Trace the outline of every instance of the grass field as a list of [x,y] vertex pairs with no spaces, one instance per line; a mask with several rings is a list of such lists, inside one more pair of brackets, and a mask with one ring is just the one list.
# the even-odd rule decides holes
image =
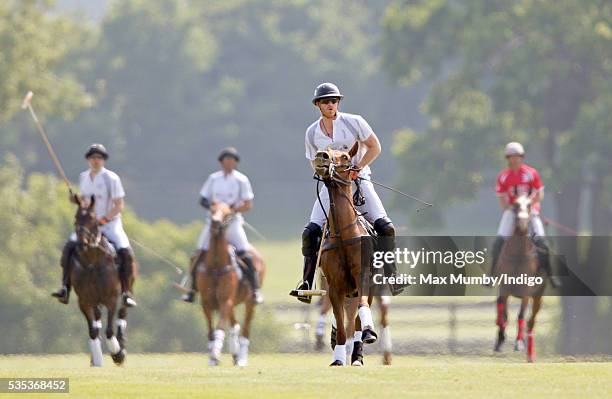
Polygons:
[[[580,362],[557,358],[544,359],[536,364],[522,363],[513,358],[499,359],[475,357],[396,357],[394,365],[389,367],[381,366],[373,358],[365,368],[328,368],[329,355],[252,355],[250,367],[241,369],[230,366],[230,359],[226,356],[222,367],[208,368],[205,356],[194,354],[148,354],[144,355],[130,355],[125,367],[116,367],[106,358],[104,368],[88,368],[85,355],[55,356],[0,356],[0,376],[5,377],[66,377],[70,379],[70,398],[238,398],[325,398],[329,397],[416,398],[514,398],[521,397],[548,398],[609,398],[612,391],[612,363]],[[19,398],[39,398],[41,394],[20,394]],[[9,394],[0,397],[15,397]]]

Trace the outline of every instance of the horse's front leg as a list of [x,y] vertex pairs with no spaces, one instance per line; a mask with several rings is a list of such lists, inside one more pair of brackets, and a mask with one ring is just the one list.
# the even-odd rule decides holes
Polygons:
[[103,357],[101,343],[99,337],[99,331],[101,328],[101,323],[100,318],[96,319],[94,312],[94,307],[79,300],[79,307],[86,319],[88,328],[89,338],[88,342],[91,354],[90,363],[92,367],[101,367],[103,364]]
[[116,298],[112,298],[114,299],[109,301],[105,305],[107,309],[106,343],[107,347],[115,364],[120,365],[124,362],[125,358],[125,350],[121,346],[114,334],[113,325],[116,308]]
[[236,365],[243,367],[247,365],[248,363],[250,328],[254,314],[255,308],[255,302],[251,300],[247,300],[245,303],[245,313],[241,336],[239,338],[239,350]]
[[497,313],[496,324],[498,327],[498,332],[494,349],[495,352],[500,352],[502,346],[505,341],[505,330],[507,322],[507,305],[508,295],[501,295],[497,297],[496,307]]
[[370,284],[370,280],[369,265],[363,265],[359,255],[356,260],[356,263],[352,269],[353,276],[357,284],[358,296],[359,300],[358,311],[359,325],[361,328],[361,341],[366,344],[371,344],[377,341],[377,335],[374,329],[374,324],[370,307],[373,297],[369,294]]
[[351,353],[351,366],[363,366],[363,349],[361,321],[358,315],[358,308],[359,302],[356,298],[350,300],[347,307],[347,318],[349,342],[350,342],[352,347],[349,347],[347,353]]
[[523,351],[525,348],[525,339],[524,335],[525,331],[525,312],[528,306],[530,297],[526,296],[521,298],[521,302],[520,309],[518,314],[517,323],[517,334],[514,347],[514,351]]
[[330,284],[329,295],[336,323],[336,344],[334,348],[333,361],[329,366],[344,366],[346,363],[346,328],[344,322],[344,292],[340,292],[336,287],[332,287],[331,282]]
[[531,315],[527,323],[527,352],[528,362],[534,362],[536,357],[535,348],[535,331],[534,329],[535,325],[536,317],[539,312],[541,308],[542,302],[542,296],[535,296],[532,300],[532,306]]
[[391,365],[392,360],[392,342],[391,333],[389,325],[389,317],[388,317],[390,301],[390,297],[385,296],[381,296],[379,299],[380,308],[381,324],[382,329],[381,332],[381,337],[383,353],[383,365]]
[[122,305],[119,310],[117,319],[115,322],[117,330],[116,335],[121,348],[121,349],[125,349],[125,345],[127,340],[127,306]]
[[212,303],[213,299],[209,298],[201,297],[201,303],[204,315],[206,319],[208,330],[208,350],[210,358],[209,359],[209,365],[214,366],[218,365],[219,360],[217,356],[216,358],[214,353],[215,339],[215,333],[213,319],[213,312]]

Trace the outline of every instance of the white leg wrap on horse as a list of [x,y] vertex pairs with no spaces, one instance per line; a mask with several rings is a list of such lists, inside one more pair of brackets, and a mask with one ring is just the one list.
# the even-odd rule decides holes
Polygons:
[[359,309],[358,313],[361,323],[362,330],[366,328],[367,327],[374,328],[374,325],[370,308],[367,306],[361,306]]
[[124,319],[117,319],[115,323],[117,327],[121,329],[121,330],[125,332],[127,328],[127,321]]
[[335,318],[336,317],[332,318],[332,326],[335,328],[337,328],[337,324]]
[[333,358],[334,361],[338,360],[342,362],[343,365],[346,365],[346,358],[347,354],[346,349],[346,345],[339,345],[337,344],[334,349]]
[[237,365],[242,367],[247,365],[248,363],[249,341],[249,339],[245,337],[241,337],[239,339],[239,343],[240,349],[239,351]]
[[346,340],[346,344],[345,344],[347,351],[347,355],[350,356],[352,355],[354,345],[354,341],[353,338],[347,338]]
[[319,316],[319,319],[317,323],[315,333],[318,337],[324,335],[325,331],[325,327],[327,322],[327,315],[323,314]]
[[106,339],[106,344],[108,349],[111,354],[117,354],[121,349],[118,341],[116,337],[117,336],[113,336],[109,339]]
[[361,342],[362,332],[360,331],[355,331],[354,334],[354,342]]
[[100,320],[96,320],[92,321],[92,327],[95,328],[101,329],[102,327],[102,321]]
[[240,326],[239,324],[235,324],[230,330],[229,343],[229,352],[234,355],[237,355],[239,352],[239,340]]
[[214,331],[214,336],[213,351],[216,355],[220,354],[223,348],[224,341],[225,337],[225,331],[223,330],[218,329]]
[[387,352],[391,352],[392,350],[392,343],[391,334],[389,326],[387,326],[382,329],[381,334],[381,339],[383,351]]
[[99,367],[103,366],[103,356],[102,351],[101,342],[99,338],[95,338],[97,339],[89,339],[89,345],[92,356],[92,366]]

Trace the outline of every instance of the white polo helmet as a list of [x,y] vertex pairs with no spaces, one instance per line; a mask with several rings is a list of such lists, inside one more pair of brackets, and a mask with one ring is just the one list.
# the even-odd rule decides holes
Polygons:
[[504,154],[506,157],[515,155],[524,156],[525,152],[523,146],[518,142],[511,142],[506,145],[504,152]]

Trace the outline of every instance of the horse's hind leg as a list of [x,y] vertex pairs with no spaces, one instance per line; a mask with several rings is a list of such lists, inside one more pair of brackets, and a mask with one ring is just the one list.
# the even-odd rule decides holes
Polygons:
[[527,352],[528,362],[535,362],[535,333],[534,329],[536,317],[538,313],[541,308],[542,300],[542,296],[533,297],[531,315],[527,323]]
[[229,338],[228,342],[229,346],[229,351],[232,356],[234,365],[237,365],[240,346],[239,339],[241,327],[237,321],[235,315],[234,309],[232,309],[230,316],[230,321]]
[[111,300],[106,304],[107,312],[106,340],[106,344],[108,349],[115,364],[120,365],[124,362],[125,358],[125,350],[121,346],[117,338],[114,334],[113,324],[116,308],[116,300]]
[[524,316],[529,303],[529,297],[521,297],[521,303],[520,308],[517,320],[517,336],[515,341],[514,350],[520,352],[525,349],[525,339],[524,335],[525,331],[525,321]]
[[391,334],[390,330],[388,317],[389,307],[389,297],[379,297],[380,310],[381,314],[381,337],[383,353],[383,365],[391,365],[392,359],[392,343]]
[[347,316],[347,333],[348,337],[347,342],[347,353],[350,353],[351,357],[350,364],[354,366],[363,366],[363,345],[360,319],[357,314],[358,306],[358,299],[352,299],[348,301],[348,305],[346,310]]
[[344,294],[339,294],[337,289],[334,287],[330,287],[330,291],[329,295],[333,310],[334,315],[336,322],[336,344],[334,348],[334,359],[330,366],[344,366],[346,363],[346,329],[344,323]]
[[[79,301],[79,307],[86,319],[88,327],[89,338],[88,342],[91,354],[90,363],[92,367],[101,367],[103,364],[103,358],[101,344],[99,337],[99,331],[101,327],[101,321],[96,319],[93,308]],[[99,313],[98,309],[97,313]]]
[[498,326],[498,332],[494,349],[495,352],[500,352],[502,346],[505,341],[505,331],[507,320],[507,303],[508,295],[500,295],[497,299],[496,307],[497,311],[496,325]]

